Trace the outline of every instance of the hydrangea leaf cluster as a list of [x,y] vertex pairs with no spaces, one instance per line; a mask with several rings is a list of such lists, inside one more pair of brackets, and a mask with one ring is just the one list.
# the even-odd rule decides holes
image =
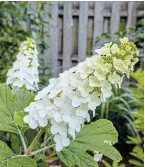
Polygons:
[[[99,120],[84,126],[79,133],[76,134],[76,138],[75,140],[71,140],[71,142],[69,146],[64,148],[61,152],[57,152],[57,154],[62,161],[68,166],[90,167],[98,167],[98,163],[102,158],[103,154],[104,155],[110,159],[114,160],[118,162],[122,160],[122,158],[120,154],[116,148],[111,145],[118,142],[118,134],[115,128],[112,123],[108,120],[104,119],[99,119]],[[94,157],[90,156],[90,150],[92,153],[94,152]],[[99,150],[97,151],[93,151],[95,150]]]
[[17,54],[15,62],[13,64],[12,68],[8,71],[7,76],[6,84],[9,85],[11,85],[12,88],[19,88],[26,87],[27,90],[36,91],[38,90],[38,81],[39,83],[38,68],[39,64],[38,63],[38,59],[37,54],[38,54],[35,42],[33,39],[29,38],[27,38],[27,40],[22,43],[19,49],[19,53]]
[[70,143],[70,138],[75,139],[76,135],[81,129],[85,122],[86,121],[90,122],[90,116],[89,111],[90,109],[95,117],[95,108],[107,100],[112,94],[112,86],[120,87],[123,80],[125,73],[128,77],[130,71],[132,71],[135,64],[138,60],[137,55],[139,54],[137,48],[133,43],[128,41],[128,38],[121,38],[120,41],[120,45],[109,43],[105,44],[102,48],[96,50],[97,54],[87,59],[83,62],[79,63],[76,67],[71,68],[71,69],[60,74],[58,78],[53,78],[49,80],[49,85],[37,94],[35,98],[35,102],[33,102],[24,110],[29,113],[24,118],[24,122],[29,124],[32,129],[39,127],[46,127],[49,121],[51,126],[50,128],[51,132],[54,136],[54,140],[56,144],[56,151],[61,151],[65,147],[67,147]]

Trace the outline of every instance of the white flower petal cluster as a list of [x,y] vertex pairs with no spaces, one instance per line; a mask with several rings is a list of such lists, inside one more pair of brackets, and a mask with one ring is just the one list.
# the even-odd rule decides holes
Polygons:
[[30,38],[27,39],[27,40],[22,43],[20,47],[19,52],[17,55],[15,62],[13,64],[12,68],[8,71],[7,76],[6,84],[11,85],[13,89],[14,88],[18,88],[25,87],[29,90],[33,91],[37,91],[38,89],[38,85],[39,79],[38,74],[38,69],[39,63],[38,65],[37,50],[36,45],[34,40]]
[[[34,129],[38,127],[46,127],[49,121],[51,133],[54,135],[54,140],[56,144],[56,151],[61,151],[62,149],[70,144],[70,136],[75,140],[76,135],[81,129],[85,122],[86,121],[90,122],[90,117],[89,110],[93,111],[93,116],[95,116],[95,111],[96,107],[107,100],[112,94],[112,85],[120,87],[123,79],[124,73],[130,71],[130,63],[126,63],[126,70],[122,71],[122,67],[118,68],[117,64],[113,62],[115,58],[122,63],[122,62],[127,60],[131,62],[134,60],[133,57],[137,53],[134,53],[135,50],[130,42],[126,43],[131,47],[132,52],[128,52],[128,57],[123,57],[119,58],[120,56],[120,49],[118,45],[110,43],[106,45],[98,51],[96,51],[100,54],[95,55],[90,58],[88,58],[83,62],[72,68],[71,69],[60,74],[58,78],[53,78],[49,80],[49,85],[37,94],[35,101],[30,104],[25,110],[29,114],[24,117],[24,122],[28,123],[31,128]],[[122,43],[120,47],[124,46]]]

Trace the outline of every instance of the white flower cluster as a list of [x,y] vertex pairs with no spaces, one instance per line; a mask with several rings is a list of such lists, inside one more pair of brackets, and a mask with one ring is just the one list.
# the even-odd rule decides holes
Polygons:
[[[136,55],[135,48],[131,47],[132,52],[128,52],[128,56],[124,57],[120,56],[120,50],[117,44],[108,43],[100,49],[96,51],[98,54],[86,59],[85,61],[80,63],[75,67],[71,68],[71,69],[60,74],[58,78],[53,78],[49,80],[49,85],[41,91],[38,94],[35,99],[35,102],[33,102],[24,110],[29,113],[24,118],[24,122],[29,124],[29,126],[33,129],[37,128],[38,126],[45,127],[50,123],[51,129],[50,127],[51,132],[54,136],[54,140],[56,143],[56,151],[61,151],[62,149],[70,144],[70,136],[75,140],[76,133],[79,132],[85,121],[90,121],[90,117],[89,110],[93,111],[93,116],[95,115],[95,111],[96,107],[107,100],[112,94],[112,85],[117,87],[121,85],[123,78],[124,73],[128,72],[132,63],[134,59],[132,57]],[[123,42],[125,41],[121,38],[121,44],[120,48],[124,46]],[[127,41],[124,45],[128,45],[131,43]],[[116,64],[116,60],[120,62],[120,64]]]
[[13,67],[8,71],[7,76],[6,84],[13,86],[11,87],[14,88],[20,88],[24,86],[29,90],[33,91],[37,91],[38,89],[39,76],[38,75],[38,69],[39,63],[38,65],[37,50],[36,45],[34,40],[30,38],[27,39],[27,40],[22,43],[20,47],[19,52],[17,55],[17,59],[16,60],[13,64]]

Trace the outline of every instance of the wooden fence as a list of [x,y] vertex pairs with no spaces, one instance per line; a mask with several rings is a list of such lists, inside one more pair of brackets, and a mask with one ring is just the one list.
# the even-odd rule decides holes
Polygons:
[[137,20],[144,17],[143,1],[131,1],[127,2],[123,1],[110,1],[104,2],[106,1],[86,2],[88,1],[82,2],[69,1],[67,2],[53,2],[52,6],[46,9],[52,14],[52,18],[49,31],[50,31],[50,38],[44,40],[47,40],[50,47],[45,52],[45,59],[51,61],[52,70],[53,74],[58,74],[58,73],[67,69],[75,65],[79,62],[84,60],[87,57],[91,56],[94,47],[95,41],[97,36],[100,36],[103,32],[110,33],[114,33],[118,31],[121,20],[126,24],[126,28],[128,28],[135,25]]

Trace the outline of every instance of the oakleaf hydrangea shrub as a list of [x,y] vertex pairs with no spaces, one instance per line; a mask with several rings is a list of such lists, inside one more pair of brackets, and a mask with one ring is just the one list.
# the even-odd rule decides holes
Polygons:
[[[109,120],[101,119],[94,122],[90,123],[90,114],[95,116],[95,108],[112,96],[112,88],[114,87],[119,88],[125,75],[129,76],[130,71],[132,71],[135,64],[138,60],[138,51],[135,45],[126,38],[120,39],[120,45],[109,43],[105,44],[101,49],[97,49],[95,55],[67,71],[60,74],[58,78],[53,78],[49,80],[49,85],[38,93],[37,94],[34,100],[34,94],[38,89],[38,85],[39,80],[38,73],[39,62],[38,64],[36,44],[34,40],[28,38],[27,41],[23,42],[13,66],[8,73],[7,83],[0,84],[0,131],[7,132],[18,137],[19,142],[21,142],[20,148],[17,148],[17,152],[12,146],[13,152],[6,143],[0,140],[0,167],[19,167],[21,166],[26,167],[31,166],[36,167],[47,166],[49,160],[53,160],[53,158],[59,158],[68,166],[91,167],[98,167],[98,161],[101,161],[103,155],[115,161],[119,162],[122,158],[119,152],[112,145],[118,141],[118,134],[112,123]],[[24,136],[29,130],[33,133],[33,128],[35,133],[37,132],[36,136],[28,135]],[[15,140],[15,144],[19,145]]]
[[13,64],[12,68],[8,70],[6,84],[11,85],[11,87],[15,89],[18,88],[26,87],[27,90],[30,90],[36,92],[38,89],[39,76],[38,70],[38,66],[39,66],[37,54],[38,54],[35,41],[33,39],[29,38],[27,38],[27,40],[21,43],[21,45],[19,49],[19,53],[17,54],[15,62]]
[[[49,122],[50,130],[54,138],[56,151],[59,152],[70,145],[71,139],[75,140],[77,135],[81,130],[85,123],[90,121],[90,116],[89,111],[92,111],[93,116],[95,116],[95,110],[97,106],[101,105],[101,103],[106,101],[112,94],[112,87],[114,86],[117,88],[121,87],[121,84],[125,75],[129,76],[130,71],[133,71],[135,65],[138,60],[137,56],[139,53],[134,43],[128,41],[127,37],[120,39],[120,45],[109,43],[105,44],[102,48],[96,50],[96,54],[91,57],[80,63],[75,67],[71,68],[71,69],[60,74],[58,78],[53,78],[49,80],[49,85],[39,92],[38,93],[35,98],[35,101],[25,108],[25,112],[28,114],[24,118],[24,122],[28,124],[30,128],[35,129],[38,127],[47,127]],[[28,84],[32,85],[27,87],[36,90],[36,81],[31,84],[29,82],[24,82],[27,86]],[[99,155],[94,157],[97,161],[101,159],[102,155],[98,154],[98,150],[93,150]],[[99,156],[101,158],[96,158]]]

